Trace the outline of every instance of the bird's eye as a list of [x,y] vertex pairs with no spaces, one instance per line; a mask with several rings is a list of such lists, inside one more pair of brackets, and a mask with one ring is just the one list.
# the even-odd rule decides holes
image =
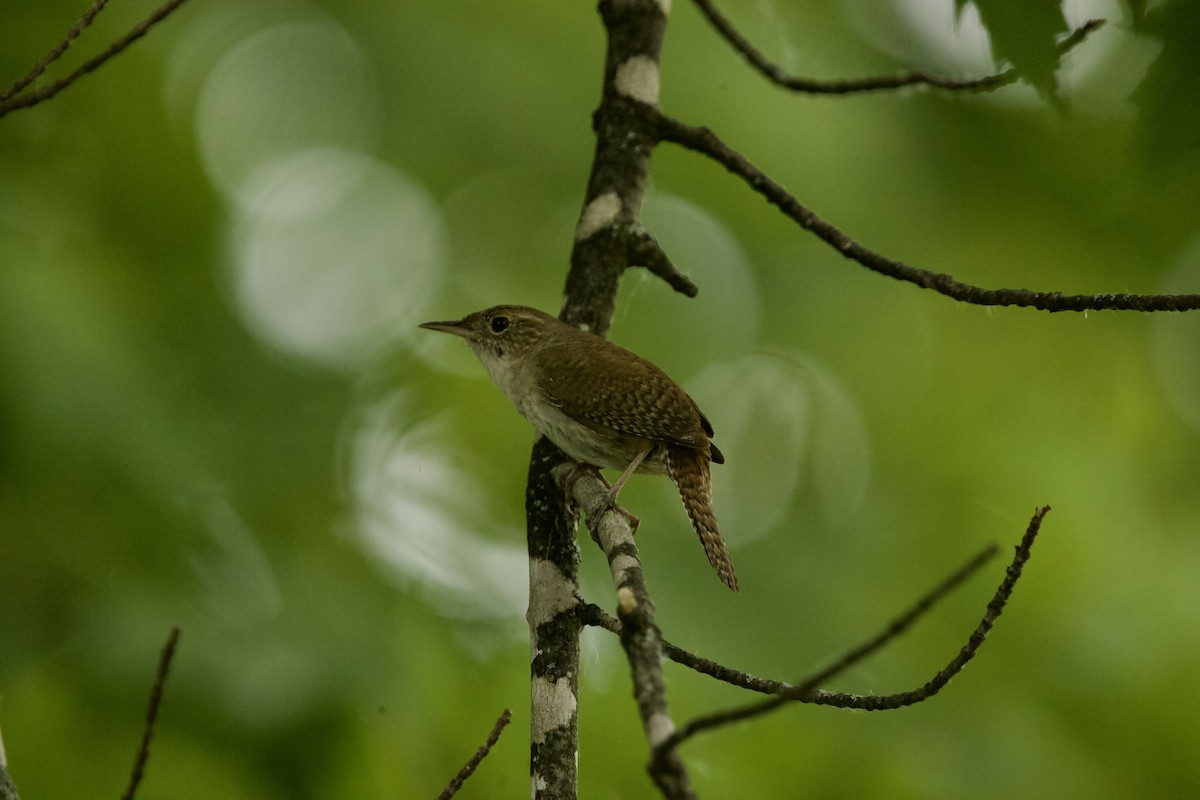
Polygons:
[[507,330],[510,324],[509,318],[505,316],[497,316],[492,319],[490,324],[492,332],[499,334]]

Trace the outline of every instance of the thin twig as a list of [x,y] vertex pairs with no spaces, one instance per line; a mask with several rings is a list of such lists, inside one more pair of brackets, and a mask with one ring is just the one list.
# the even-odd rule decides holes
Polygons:
[[[952,573],[874,636],[844,654],[831,664],[797,684],[762,679],[698,656],[669,644],[663,648],[671,659],[700,673],[752,691],[779,696],[775,700],[798,700],[802,702],[812,702],[811,693],[814,688],[832,677],[846,671],[867,658],[901,635],[935,605],[956,589],[996,555],[998,551],[997,545],[990,545],[982,550]],[[617,620],[610,618],[596,623],[607,628],[612,624],[620,625]],[[593,612],[589,611],[586,621],[591,623]]]
[[27,91],[5,99],[0,104],[0,118],[12,111],[33,106],[51,98],[83,76],[94,71],[121,52],[182,5],[187,0],[170,0],[136,25],[126,34],[111,44],[101,53],[90,59],[66,77],[33,91]]
[[661,279],[676,291],[688,297],[695,297],[698,293],[698,287],[685,275],[679,272],[652,234],[639,226],[632,226],[629,235],[629,260],[631,265],[644,267],[652,274]]
[[659,129],[661,138],[708,156],[745,181],[751,189],[760,194],[803,228],[811,232],[845,256],[878,273],[934,291],[958,301],[977,305],[1030,307],[1051,312],[1111,310],[1162,311],[1184,311],[1200,309],[1200,294],[1152,295],[1113,293],[1086,295],[1065,295],[1059,292],[1037,292],[1024,289],[987,289],[961,282],[949,275],[918,268],[886,257],[861,245],[837,227],[821,218],[707,128],[690,126],[668,117],[660,116]]
[[73,42],[104,8],[109,0],[94,0],[91,6],[72,27],[58,44],[22,78],[15,82],[0,98],[1,103],[18,94],[43,73],[47,67],[63,55]]
[[[899,636],[933,606],[964,582],[997,554],[998,546],[990,545],[974,556],[922,597],[878,634],[845,654],[836,661],[799,684],[760,678],[695,654],[667,641],[663,642],[664,654],[672,660],[699,673],[738,687],[763,694],[786,696],[802,702],[818,702],[808,693],[796,694],[807,684],[818,685],[832,676],[845,671],[877,651],[889,641]],[[598,606],[588,604],[580,608],[581,620],[586,624],[603,628],[614,633],[620,633],[621,623]]]
[[927,683],[918,689],[886,696],[852,695],[830,692],[817,692],[810,698],[810,702],[825,705],[874,711],[895,709],[921,702],[936,694],[973,659],[1003,610],[1012,593],[1025,565],[1031,557],[1031,550],[1039,532],[1043,518],[1051,509],[1047,504],[1036,510],[1020,543],[1016,546],[1014,557],[1007,569],[1005,579],[1001,582],[988,606],[984,616],[958,655],[953,659]]
[[149,748],[163,691],[171,662],[174,656],[180,635],[180,628],[173,628],[161,653],[154,684],[151,693],[142,740],[136,756],[129,784],[125,792],[122,796],[122,800],[132,800],[144,774],[144,769],[149,756]]
[[938,693],[975,656],[1006,604],[1031,554],[1031,549],[1049,506],[1043,506],[1035,511],[1002,581],[988,605],[984,616],[958,654],[929,681],[917,690],[882,697],[823,692],[816,690],[819,684],[846,670],[894,638],[940,599],[959,585],[993,555],[991,549],[981,553],[949,577],[880,633],[832,664],[793,686],[781,687],[777,697],[698,718],[680,727],[655,753],[656,758],[701,732],[773,711],[790,700],[866,710],[891,710],[923,701]]
[[457,773],[442,793],[438,795],[438,800],[447,800],[455,795],[465,782],[472,774],[498,741],[503,730],[509,724],[511,717],[511,711],[506,707],[493,726],[485,742]]
[[[768,58],[735,29],[728,19],[717,10],[710,0],[694,0],[696,5],[721,36],[729,42],[754,68],[774,84],[793,91],[814,94],[846,94],[898,89],[909,86],[922,85],[952,91],[980,92],[993,90],[1016,82],[1021,76],[1015,68],[1009,68],[998,73],[976,78],[956,79],[917,70],[899,74],[852,79],[823,80],[793,76]],[[1105,19],[1092,19],[1077,28],[1057,46],[1056,51],[1060,57],[1081,43],[1093,32],[1105,24]]]

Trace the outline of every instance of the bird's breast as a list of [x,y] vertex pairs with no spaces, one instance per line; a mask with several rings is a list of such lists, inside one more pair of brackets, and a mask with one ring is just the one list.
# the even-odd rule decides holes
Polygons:
[[539,432],[550,440],[572,459],[599,467],[624,470],[638,454],[653,448],[653,452],[639,466],[638,473],[666,474],[665,448],[653,440],[610,430],[598,429],[572,418],[555,405],[536,395],[529,395],[517,406],[519,411]]

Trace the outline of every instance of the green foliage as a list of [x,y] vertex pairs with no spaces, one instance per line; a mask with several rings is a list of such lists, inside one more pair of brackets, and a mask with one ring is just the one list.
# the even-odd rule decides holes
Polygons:
[[[523,481],[531,434],[460,345],[414,327],[497,302],[556,309],[592,146],[590,126],[604,53],[601,26],[585,3],[194,1],[122,56],[47,104],[0,119],[0,729],[23,798],[115,796],[128,778],[159,648],[174,624],[184,630],[140,798],[433,797],[477,747],[505,705],[515,720],[460,797],[514,796],[528,791]],[[1036,505],[1053,505],[1023,583],[979,659],[931,703],[883,716],[803,707],[694,741],[685,752],[703,796],[930,798],[1196,796],[1196,703],[1185,688],[1199,671],[1200,316],[1080,315],[969,307],[868,273],[797,230],[719,168],[666,146],[656,152],[644,219],[701,293],[691,302],[637,271],[626,279],[611,336],[679,377],[708,412],[729,462],[715,470],[716,501],[744,590],[732,599],[711,574],[667,482],[635,477],[621,498],[643,519],[638,544],[668,639],[751,672],[795,679],[861,640],[987,541],[1015,542]],[[916,65],[960,76],[995,57],[1016,64],[1041,94],[1016,85],[989,97],[914,91],[847,99],[788,97],[746,70],[685,3],[675,3],[663,61],[663,108],[687,122],[708,125],[833,222],[877,251],[978,284],[1076,292],[1200,290],[1194,2],[1150,7],[1139,30],[1111,23],[1060,62],[1045,55],[1064,26],[1058,7],[979,2],[993,47],[970,51],[946,1],[943,28],[900,7],[726,1],[725,13],[803,75],[854,76]],[[580,775],[583,797],[650,797],[643,745],[616,641],[590,634],[583,650]],[[997,565],[898,643],[830,688],[881,693],[920,685],[956,653],[1001,576]],[[75,20],[80,3],[55,0],[0,10],[0,75],[21,76]],[[679,720],[746,698],[672,666],[669,699]],[[51,72],[60,75],[130,27],[152,4],[111,5]],[[612,607],[607,568],[584,534],[582,578],[589,599]],[[1044,100],[1057,91],[1072,111],[1062,115]]]
[[1162,49],[1131,98],[1140,107],[1139,142],[1143,158],[1164,172],[1173,172],[1172,166],[1183,160],[1194,163],[1200,155],[1200,88],[1200,65],[1195,57],[1194,43],[1200,40],[1200,4],[1177,0],[1162,5],[1144,19],[1139,29],[1146,35],[1161,42]]
[[968,1],[975,6],[991,39],[993,54],[999,67],[1007,61],[1020,72],[1023,78],[1036,87],[1043,96],[1049,99],[1056,98],[1058,86],[1056,75],[1059,59],[1056,49],[1057,38],[1068,31],[1059,2],[1055,0],[1024,0],[1018,3],[1007,0],[955,0],[956,11],[960,16]]

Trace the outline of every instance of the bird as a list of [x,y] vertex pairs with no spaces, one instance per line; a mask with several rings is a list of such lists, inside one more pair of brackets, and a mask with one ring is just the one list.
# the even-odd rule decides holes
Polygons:
[[454,320],[422,323],[419,327],[462,337],[471,348],[493,382],[533,427],[572,459],[584,465],[622,471],[609,492],[610,504],[633,472],[670,476],[711,565],[727,588],[738,593],[739,584],[712,507],[710,463],[724,464],[724,456],[712,440],[713,428],[694,400],[658,366],[605,338],[573,326],[535,308],[518,305],[497,305]]

